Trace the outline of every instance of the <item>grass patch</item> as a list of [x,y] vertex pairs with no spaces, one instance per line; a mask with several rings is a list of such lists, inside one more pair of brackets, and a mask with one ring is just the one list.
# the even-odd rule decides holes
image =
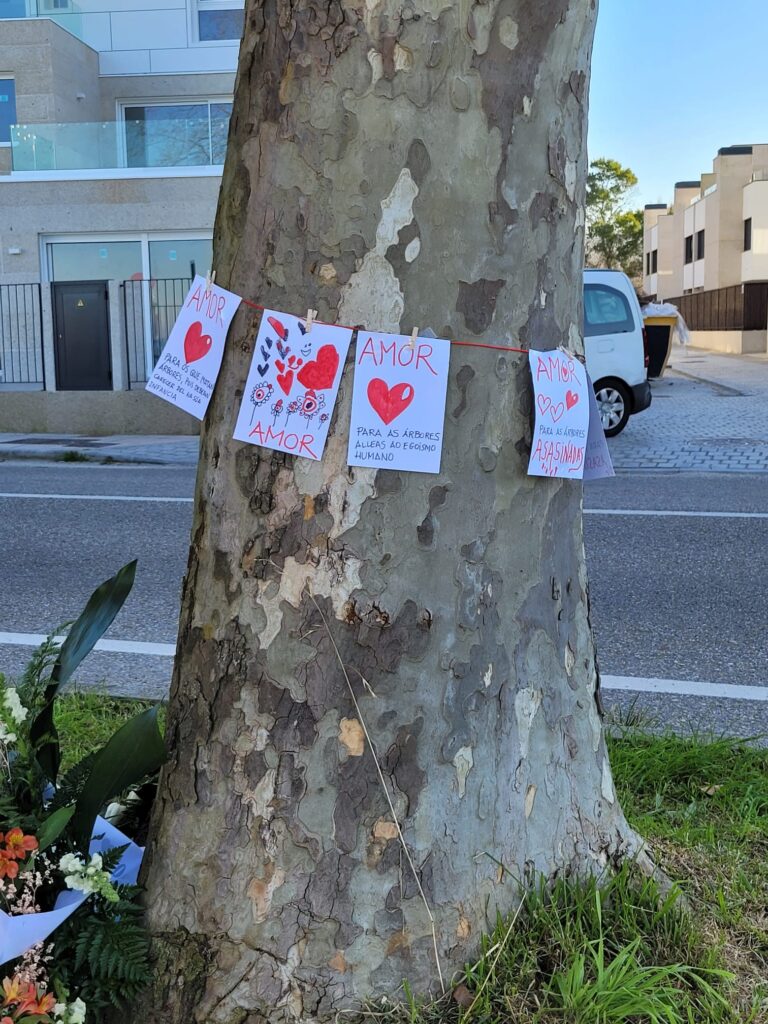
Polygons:
[[[622,728],[608,738],[616,787],[629,821],[649,843],[663,869],[678,882],[692,912],[686,914],[677,893],[665,896],[630,864],[600,883],[562,880],[527,893],[515,924],[500,919],[453,997],[422,1005],[407,989],[403,1003],[372,1006],[370,1017],[380,1024],[446,1024],[471,1021],[485,1024],[768,1024],[768,749],[743,741],[697,736],[654,735],[637,728]],[[75,692],[62,697],[57,721],[67,759],[74,761],[102,743],[146,703]]]
[[65,771],[93,751],[100,749],[123,724],[141,712],[152,706],[154,702],[105,696],[90,692],[75,692],[60,694],[55,706],[55,722],[60,735],[62,750],[62,769]]
[[90,461],[88,456],[75,449],[67,449],[56,457],[56,461],[66,462],[70,463],[77,462],[86,462]]

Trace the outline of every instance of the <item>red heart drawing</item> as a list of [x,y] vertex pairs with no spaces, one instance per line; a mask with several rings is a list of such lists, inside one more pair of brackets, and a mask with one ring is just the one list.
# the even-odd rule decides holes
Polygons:
[[287,336],[287,330],[281,322],[275,318],[271,316],[267,318],[269,323],[279,336],[282,341],[285,341]]
[[544,395],[539,395],[537,399],[538,408],[543,416],[551,405],[551,397]]
[[318,351],[316,359],[306,363],[297,375],[300,383],[308,389],[321,390],[331,388],[334,382],[339,363],[339,356],[335,347],[330,344],[322,346]]
[[280,360],[276,359],[275,361],[275,365],[278,370],[282,373],[285,369],[285,363]]
[[294,370],[288,370],[287,372],[278,374],[276,379],[279,386],[286,396],[290,394],[294,376]]
[[212,343],[211,336],[202,334],[202,323],[198,321],[192,323],[187,330],[184,341],[184,348],[185,362],[188,364],[200,359],[207,355],[210,350]]
[[579,399],[579,394],[568,390],[565,397],[566,405],[567,409],[569,410],[578,403]]
[[390,423],[402,413],[411,403],[415,395],[414,389],[410,384],[402,383],[395,385],[390,389],[384,380],[377,378],[372,378],[369,383],[367,389],[368,400],[374,410],[386,425]]
[[553,422],[557,422],[561,418],[564,413],[565,409],[564,403],[561,402],[556,405],[553,404],[550,409],[550,412]]

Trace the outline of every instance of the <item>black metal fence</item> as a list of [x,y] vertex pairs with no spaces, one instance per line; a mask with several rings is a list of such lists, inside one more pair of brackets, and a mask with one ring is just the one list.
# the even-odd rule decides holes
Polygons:
[[697,292],[666,300],[677,306],[690,329],[700,331],[765,330],[768,326],[768,282],[754,282],[713,290]]
[[[161,352],[191,284],[191,278],[130,280],[121,283],[124,318],[129,389],[146,382]],[[151,334],[152,361],[149,366],[146,339]]]
[[0,284],[0,390],[25,389],[43,389],[45,385],[42,320],[41,289],[40,283]]

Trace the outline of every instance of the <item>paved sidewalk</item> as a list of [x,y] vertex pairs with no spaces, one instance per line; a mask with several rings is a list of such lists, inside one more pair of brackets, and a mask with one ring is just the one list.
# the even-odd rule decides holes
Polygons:
[[65,461],[80,461],[134,463],[174,465],[196,465],[198,460],[199,438],[195,436],[151,435],[118,435],[98,437],[37,434],[33,435],[13,434],[0,434],[0,460],[25,458]]
[[616,470],[660,470],[718,472],[768,472],[768,356],[723,356],[675,346],[665,377],[652,383],[653,401],[649,409],[631,418],[623,433],[608,442]]

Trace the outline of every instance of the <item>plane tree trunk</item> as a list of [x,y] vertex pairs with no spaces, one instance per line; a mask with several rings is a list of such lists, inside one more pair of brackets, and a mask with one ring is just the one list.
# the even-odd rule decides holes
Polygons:
[[[441,473],[434,476],[347,467],[346,449],[353,366],[347,365],[324,459],[319,464],[232,441],[232,434],[259,316],[243,306],[234,322],[214,400],[204,426],[191,547],[168,720],[170,760],[164,772],[148,854],[149,917],[159,956],[158,981],[146,1019],[181,1024],[326,1020],[378,993],[396,997],[404,978],[420,993],[439,990],[438,959],[446,979],[476,952],[481,933],[516,903],[515,878],[600,869],[638,846],[616,800],[596,699],[596,669],[587,608],[579,484],[526,476],[531,433],[531,384],[524,355],[453,346]],[[311,305],[323,320],[393,331],[432,327],[438,336],[540,348],[579,346],[589,63],[596,8],[595,0],[249,0],[215,237],[217,281],[252,300],[300,315]]]

